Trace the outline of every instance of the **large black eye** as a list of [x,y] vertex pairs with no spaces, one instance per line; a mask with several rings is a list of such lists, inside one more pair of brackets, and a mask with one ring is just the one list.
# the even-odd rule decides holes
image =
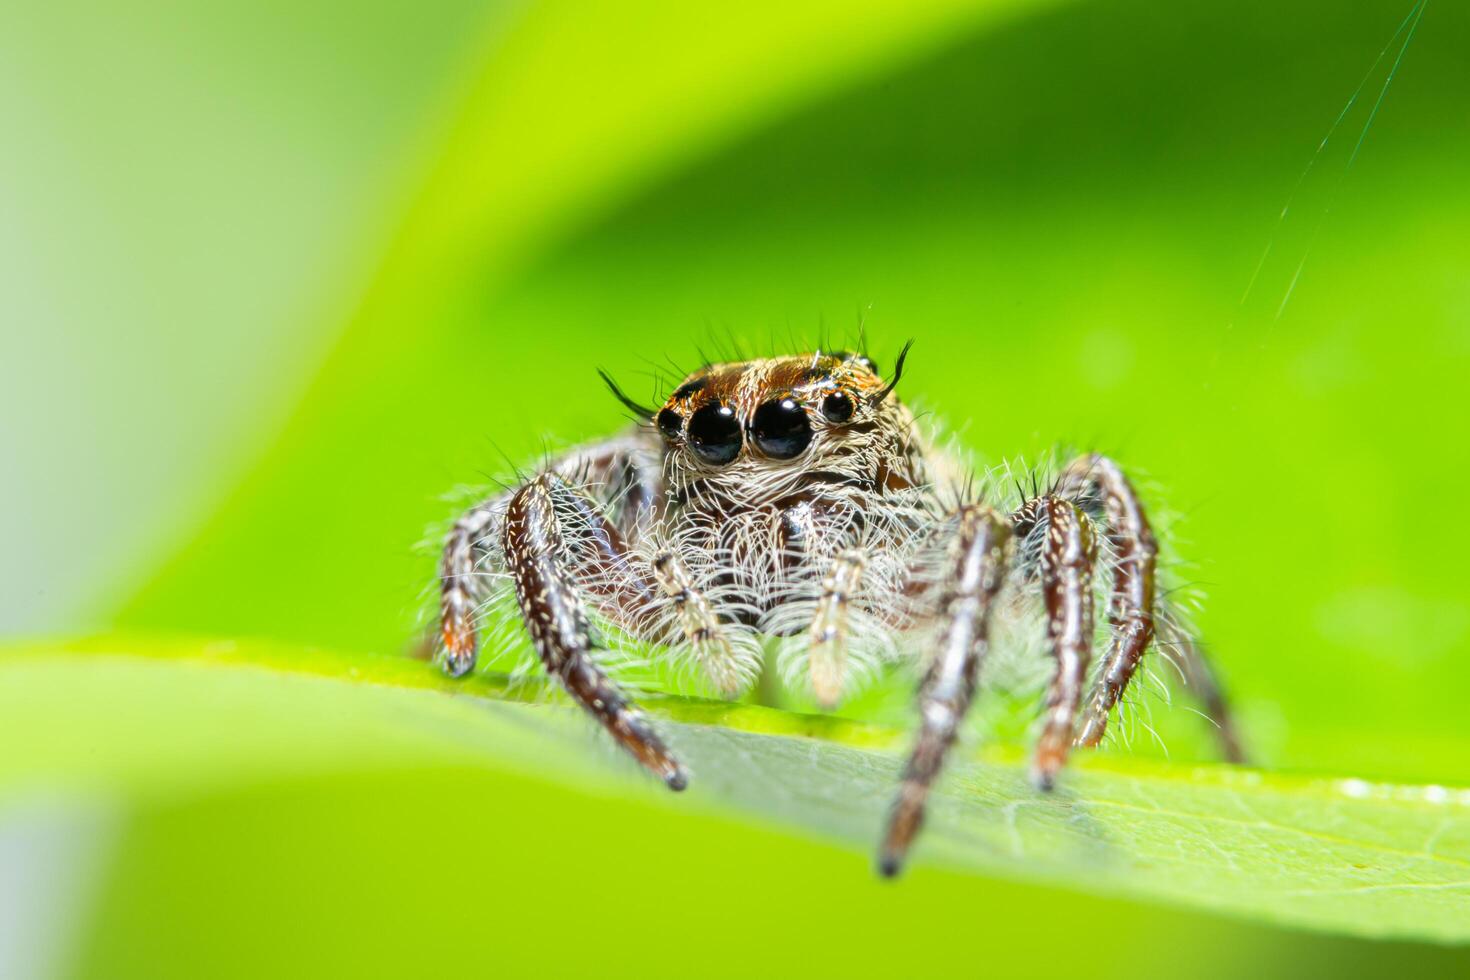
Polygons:
[[656,421],[660,432],[669,440],[677,439],[683,430],[683,420],[681,416],[672,410],[665,408],[658,413]]
[[790,459],[800,454],[810,442],[812,432],[805,410],[792,398],[786,397],[762,404],[755,412],[752,421],[752,427],[757,446],[768,456],[779,459]]
[[852,417],[854,410],[854,404],[848,395],[842,392],[834,392],[827,395],[823,400],[821,408],[823,416],[829,421],[836,423],[846,422]]
[[742,443],[740,427],[733,409],[725,405],[711,404],[701,408],[690,417],[688,428],[689,442],[695,453],[707,462],[718,464],[728,463],[738,455]]

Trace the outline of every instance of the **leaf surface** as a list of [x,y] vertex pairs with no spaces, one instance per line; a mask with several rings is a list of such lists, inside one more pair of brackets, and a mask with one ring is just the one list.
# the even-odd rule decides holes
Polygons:
[[[690,792],[678,796],[656,788],[600,738],[574,709],[548,702],[542,687],[486,675],[457,685],[417,661],[255,644],[115,638],[88,642],[67,650],[14,650],[0,662],[0,738],[23,749],[0,760],[0,791],[11,797],[39,791],[111,795],[134,806],[200,796],[259,783],[468,765],[602,797],[640,800],[673,812],[729,815],[834,843],[866,866],[897,775],[905,735],[879,726],[746,705],[668,697],[645,700],[694,774]],[[1470,941],[1470,790],[1264,774],[1230,767],[1173,765],[1123,756],[1083,755],[1051,796],[1031,790],[1018,749],[995,747],[966,753],[942,783],[918,851],[915,873],[931,867],[1032,881],[1358,936]]]

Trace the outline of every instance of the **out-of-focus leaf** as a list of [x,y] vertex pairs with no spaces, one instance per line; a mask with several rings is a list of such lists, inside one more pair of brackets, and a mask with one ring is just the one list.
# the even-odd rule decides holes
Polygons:
[[[718,9],[704,5],[543,3],[528,6],[512,30],[500,36],[458,105],[447,110],[443,150],[330,361],[278,445],[200,536],[127,611],[127,621],[378,643],[402,633],[421,583],[408,547],[437,510],[432,498],[477,472],[449,473],[442,450],[448,420],[477,418],[509,377],[539,376],[548,400],[561,383],[559,366],[550,360],[517,364],[531,334],[526,324],[486,315],[482,302],[545,244],[662,173],[846,82],[878,75],[935,47],[949,34],[1002,21],[1016,12],[1051,6],[1032,0],[865,0],[861,3],[766,3]],[[329,608],[323,585],[348,553],[358,582],[373,598],[347,622]],[[473,423],[451,440],[476,449],[478,471],[490,450],[481,427]],[[492,359],[465,359],[461,347],[489,340],[499,353]],[[259,579],[267,553],[291,557]],[[254,595],[247,604],[230,597],[245,579]],[[387,538],[362,534],[367,522],[387,532]]]

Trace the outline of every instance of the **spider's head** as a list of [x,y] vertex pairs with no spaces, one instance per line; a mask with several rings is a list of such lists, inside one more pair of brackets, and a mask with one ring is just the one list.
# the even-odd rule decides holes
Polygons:
[[695,468],[721,468],[740,459],[753,465],[802,459],[841,442],[846,434],[870,434],[884,420],[892,418],[897,401],[890,396],[902,372],[906,344],[887,383],[866,355],[841,352],[809,354],[706,366],[685,379],[656,412],[651,413],[668,451],[686,453]]

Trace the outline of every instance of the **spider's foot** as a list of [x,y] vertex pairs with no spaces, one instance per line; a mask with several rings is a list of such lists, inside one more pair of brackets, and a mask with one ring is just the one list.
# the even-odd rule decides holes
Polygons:
[[669,789],[676,792],[681,792],[688,787],[688,774],[681,764],[660,746],[661,753],[650,757],[641,757],[640,761],[660,778]]
[[694,647],[697,659],[703,664],[704,673],[720,697],[726,700],[733,700],[741,696],[751,685],[753,672],[749,664],[743,661],[729,642],[716,632],[707,640]]
[[877,870],[882,877],[894,879],[901,871],[909,850],[921,827],[924,815],[924,803],[927,796],[927,786],[905,781],[890,813],[886,830],[878,857]]
[[1038,743],[1031,771],[1031,779],[1035,787],[1042,792],[1049,792],[1054,788],[1057,775],[1065,765],[1069,747],[1069,741],[1065,734],[1049,728],[1042,736]]
[[1106,733],[1109,717],[1109,712],[1113,704],[1112,700],[1099,694],[1091,700],[1083,718],[1080,732],[1074,741],[1074,745],[1087,748],[1096,748],[1102,741]]
[[476,647],[473,635],[457,629],[449,624],[445,624],[442,635],[442,644],[435,659],[443,671],[452,678],[460,678],[471,672],[476,665]]
[[1098,747],[1103,739],[1106,731],[1107,716],[1101,717],[1089,719],[1074,744],[1078,747],[1093,749]]
[[442,651],[437,661],[441,668],[449,678],[458,679],[464,677],[473,671],[476,661],[474,655],[464,656],[456,656]]
[[604,714],[605,707],[594,705],[593,709],[609,732],[624,750],[634,757],[643,768],[657,776],[670,789],[677,792],[688,787],[688,773],[639,711],[621,705],[615,710]]
[[828,711],[834,710],[841,702],[845,684],[845,666],[842,660],[828,655],[830,651],[823,646],[813,650],[809,664],[809,677],[812,693],[821,709]]

